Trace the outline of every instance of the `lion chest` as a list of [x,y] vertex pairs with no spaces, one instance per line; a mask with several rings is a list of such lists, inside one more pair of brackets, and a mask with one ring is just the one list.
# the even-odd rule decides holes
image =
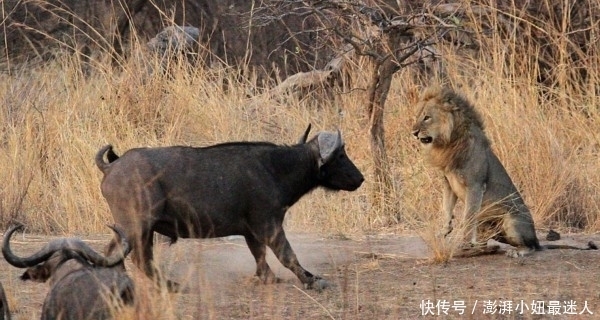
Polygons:
[[471,182],[471,184],[478,184],[476,185],[469,185],[466,178],[464,174],[460,173],[452,172],[445,173],[445,177],[450,187],[453,192],[460,200],[464,202],[469,188],[474,188],[481,189],[481,194],[485,193],[486,188],[486,184],[479,184],[475,182]]
[[445,175],[446,179],[449,184],[451,189],[456,196],[463,201],[464,201],[467,189],[465,177],[462,174],[448,173],[446,174]]

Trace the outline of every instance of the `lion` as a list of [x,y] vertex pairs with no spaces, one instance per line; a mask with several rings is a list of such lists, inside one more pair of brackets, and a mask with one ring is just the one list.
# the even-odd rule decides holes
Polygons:
[[[442,205],[445,222],[442,233],[445,237],[452,232],[453,210],[458,199],[464,202],[464,217],[468,224],[467,233],[473,246],[482,246],[488,239],[478,242],[478,230],[486,229],[488,235],[495,240],[512,245],[515,249],[508,250],[506,254],[511,257],[521,257],[538,250],[563,248],[582,249],[570,246],[541,246],[536,235],[533,218],[522,197],[502,164],[492,149],[490,142],[485,133],[482,118],[469,101],[451,89],[433,86],[424,90],[417,104],[419,111],[417,119],[412,129],[412,133],[422,144],[429,164],[441,170],[444,176],[443,200]],[[586,249],[595,247],[591,241]]]

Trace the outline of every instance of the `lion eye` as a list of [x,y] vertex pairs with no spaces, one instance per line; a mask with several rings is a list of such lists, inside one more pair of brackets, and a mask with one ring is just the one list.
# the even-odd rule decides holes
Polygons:
[[423,121],[427,121],[431,119],[431,117],[427,115],[425,117],[424,115]]

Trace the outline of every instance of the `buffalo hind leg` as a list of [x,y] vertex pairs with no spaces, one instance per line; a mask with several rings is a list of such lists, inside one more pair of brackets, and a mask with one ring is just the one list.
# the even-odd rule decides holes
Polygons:
[[153,253],[153,231],[149,231],[143,230],[141,238],[141,243],[137,242],[132,255],[132,261],[138,268],[144,272],[146,276],[156,282],[160,287],[161,281],[166,281],[167,288],[169,292],[178,292],[180,289],[180,284],[170,280],[163,279],[160,273],[156,268],[154,264]]
[[251,252],[255,259],[257,267],[256,272],[256,277],[266,284],[273,283],[277,282],[278,280],[275,275],[270,268],[266,260],[266,245],[258,241],[254,236],[250,234],[245,236],[245,240]]
[[296,275],[304,285],[306,289],[315,289],[320,290],[325,289],[328,285],[327,281],[318,276],[314,275],[302,267],[299,262],[296,255],[290,245],[282,228],[279,228],[273,238],[271,238],[268,244],[271,249],[282,264]]

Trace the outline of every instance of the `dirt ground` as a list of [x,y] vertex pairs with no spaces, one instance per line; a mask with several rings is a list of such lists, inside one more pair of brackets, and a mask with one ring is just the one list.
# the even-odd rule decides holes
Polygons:
[[[322,291],[305,290],[292,273],[279,264],[273,255],[269,255],[269,264],[282,282],[271,285],[256,284],[252,276],[256,267],[253,259],[242,237],[205,240],[182,240],[171,246],[164,244],[157,245],[155,250],[162,269],[169,278],[187,284],[182,293],[163,295],[164,307],[171,319],[388,319],[438,318],[449,319],[594,319],[600,317],[600,251],[554,250],[539,252],[527,258],[512,259],[499,254],[479,257],[454,259],[444,264],[430,263],[427,245],[417,236],[391,234],[361,237],[356,239],[324,238],[314,234],[293,234],[288,237],[301,263],[305,268],[326,278],[333,286]],[[0,281],[4,284],[15,319],[37,319],[47,290],[47,284],[23,283],[18,278],[21,272],[0,259]],[[30,253],[48,241],[50,237],[17,234],[14,238],[14,251],[20,254]],[[96,248],[101,249],[110,238],[108,234],[82,237]],[[563,235],[563,239],[585,242],[592,240],[600,244],[600,234],[594,235]],[[138,282],[143,280],[127,259],[130,272]]]

